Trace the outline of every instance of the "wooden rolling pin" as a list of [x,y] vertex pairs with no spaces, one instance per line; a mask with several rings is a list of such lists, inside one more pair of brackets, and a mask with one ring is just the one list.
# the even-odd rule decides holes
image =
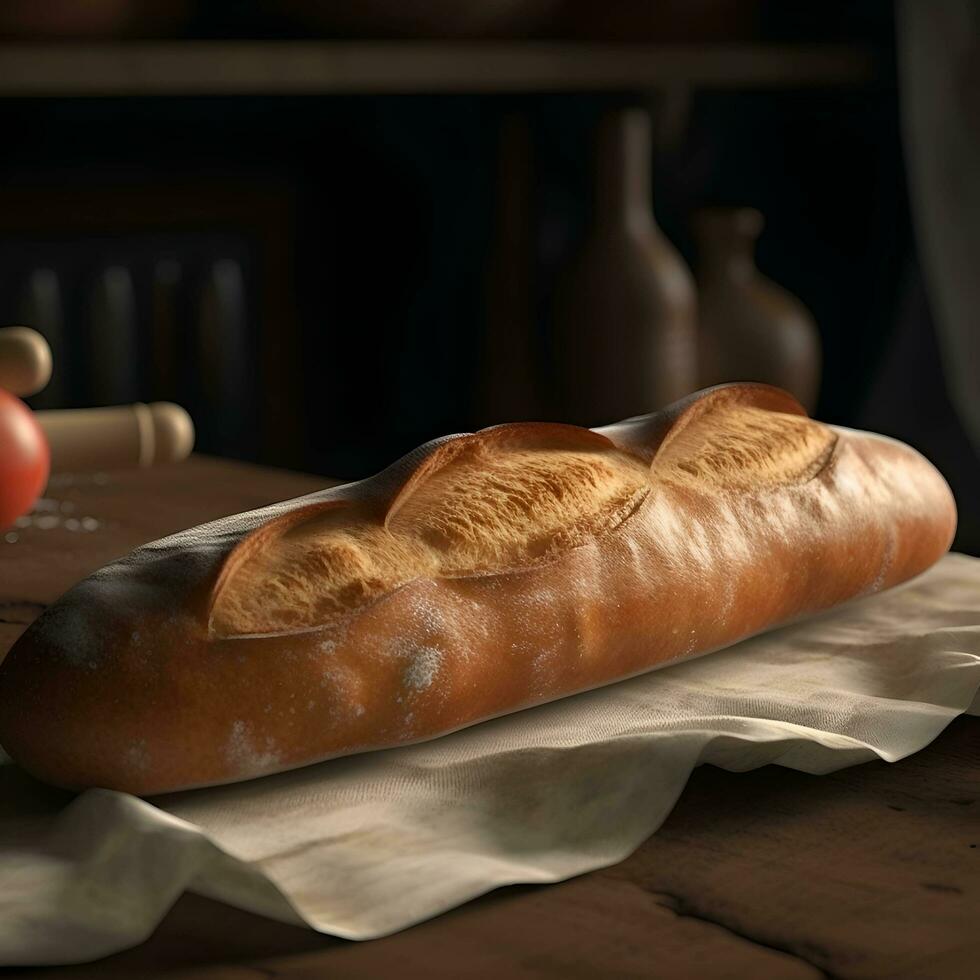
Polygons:
[[52,357],[50,348],[44,337],[38,332],[23,326],[0,327],[0,387],[19,397],[27,397],[42,390],[50,379],[52,371]]
[[38,411],[34,414],[48,440],[51,456],[51,472],[79,472],[134,467],[145,467],[160,463],[180,461],[190,454],[194,443],[194,425],[188,413],[180,406],[169,401],[102,408]]

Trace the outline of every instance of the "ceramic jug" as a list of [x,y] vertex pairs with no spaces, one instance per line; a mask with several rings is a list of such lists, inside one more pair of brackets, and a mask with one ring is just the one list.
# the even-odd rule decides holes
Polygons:
[[699,351],[701,387],[728,381],[762,381],[791,391],[809,411],[814,408],[818,394],[821,358],[818,333],[813,317],[796,297],[759,273],[754,260],[755,244],[764,224],[761,213],[751,208],[712,208],[698,212],[694,224],[699,251],[698,285],[699,291]]
[[639,108],[610,111],[601,120],[597,131],[592,224],[583,246],[566,273],[556,293],[553,345],[563,420],[594,426],[658,409],[696,388],[696,307],[692,276],[677,251],[658,227],[651,206],[651,129],[649,115]]

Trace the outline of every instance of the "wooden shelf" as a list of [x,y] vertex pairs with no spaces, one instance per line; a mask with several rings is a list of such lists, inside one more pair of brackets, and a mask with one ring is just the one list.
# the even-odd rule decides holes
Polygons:
[[534,42],[436,42],[177,41],[88,44],[0,45],[0,97],[259,95],[307,95],[336,93],[543,92],[655,89],[680,84],[714,88],[738,88],[864,85],[876,77],[876,59],[873,50],[853,45],[750,45],[683,46]]

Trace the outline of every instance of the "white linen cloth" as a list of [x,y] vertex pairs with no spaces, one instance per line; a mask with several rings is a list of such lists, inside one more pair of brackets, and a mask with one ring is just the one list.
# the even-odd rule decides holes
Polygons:
[[926,746],[957,714],[969,709],[980,684],[980,560],[952,554],[917,580],[881,595],[855,601],[820,617],[748,640],[721,652],[477,726],[428,743],[337,760],[236,785],[158,797],[150,802],[117,792],[93,789],[75,797],[40,786],[11,764],[0,765],[0,965],[85,961],[137,943],[149,934],[181,891],[188,889],[264,915],[349,938],[368,939],[397,931],[507,883],[553,882],[622,860],[663,823],[695,765],[705,762],[740,771],[772,763],[820,774],[878,757],[893,761]]

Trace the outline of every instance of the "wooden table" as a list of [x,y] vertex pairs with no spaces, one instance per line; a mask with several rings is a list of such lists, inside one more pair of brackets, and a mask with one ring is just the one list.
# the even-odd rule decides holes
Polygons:
[[[960,718],[925,751],[894,765],[871,763],[818,778],[774,767],[739,775],[704,766],[695,772],[680,802],[661,830],[625,862],[557,885],[506,888],[395,936],[358,945],[267,920],[185,894],[147,943],[94,964],[56,969],[0,970],[0,976],[239,978],[535,978],[809,978],[813,977],[966,978],[980,974],[980,719]],[[175,467],[56,483],[29,525],[0,536],[0,651],[4,652],[42,608],[79,577],[142,542],[192,524],[319,488],[323,479],[196,457]]]

